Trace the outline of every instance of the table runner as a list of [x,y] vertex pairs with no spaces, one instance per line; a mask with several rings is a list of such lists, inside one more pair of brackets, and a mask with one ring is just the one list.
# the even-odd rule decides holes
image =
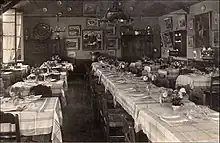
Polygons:
[[[56,97],[53,97],[49,98],[43,98],[41,99],[28,104],[26,109],[22,110],[24,111],[21,111],[9,112],[13,114],[18,114],[19,118],[20,128],[21,135],[28,136],[30,136],[48,134],[52,133],[51,138],[52,142],[54,143],[58,143],[62,142],[62,137],[61,130],[60,126],[62,126],[62,112],[60,102],[58,98]],[[8,126],[3,124],[1,124],[1,131],[8,130],[9,130]]]
[[[151,98],[147,99],[136,98],[129,96],[129,92],[126,92],[126,89],[134,87],[136,85],[133,83],[121,84],[116,82],[112,75],[109,75],[110,71],[105,73],[105,69],[99,67],[99,63],[92,63],[94,74],[99,77],[100,81],[105,85],[106,90],[109,90],[112,94],[115,100],[134,118],[136,131],[143,130],[146,135],[148,135],[149,139],[153,142],[163,141],[164,142],[179,141],[177,142],[184,141],[218,141],[219,139],[218,132],[218,122],[211,121],[209,120],[204,123],[200,119],[196,125],[191,124],[190,126],[195,126],[193,130],[190,130],[193,135],[184,132],[184,136],[182,133],[182,130],[179,131],[168,124],[164,122],[158,117],[156,112],[151,110],[153,108],[147,108],[153,105],[160,106],[159,101],[159,88],[154,87],[151,94]],[[210,128],[206,128],[212,131],[206,132],[205,129],[198,129],[202,124],[201,128],[205,128],[206,127],[204,127],[206,123],[211,123],[210,127],[217,127],[217,128],[214,128],[214,134],[212,129]],[[186,105],[193,103],[188,100],[186,100]],[[181,128],[185,129],[187,125],[183,124]],[[168,110],[165,108],[161,108],[165,111],[164,112]],[[123,76],[119,77],[123,79]]]

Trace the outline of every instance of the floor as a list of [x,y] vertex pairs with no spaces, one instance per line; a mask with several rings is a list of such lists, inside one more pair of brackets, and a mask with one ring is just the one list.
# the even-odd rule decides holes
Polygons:
[[69,81],[68,93],[68,100],[67,98],[68,105],[64,108],[63,113],[63,119],[64,123],[63,130],[63,141],[66,142],[103,142],[103,135],[102,135],[100,127],[94,124],[93,119],[93,112],[92,112],[90,96],[89,96],[86,84],[87,83],[82,76],[77,75],[77,76],[71,78],[71,81]]

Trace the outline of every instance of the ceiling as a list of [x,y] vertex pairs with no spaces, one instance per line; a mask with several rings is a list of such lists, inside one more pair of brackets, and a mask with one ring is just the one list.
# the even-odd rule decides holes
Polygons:
[[[59,6],[57,3],[57,0],[23,0],[16,5],[16,8],[24,12],[25,15],[32,15],[55,16],[58,12],[62,12],[64,17],[65,16],[83,16],[83,3],[89,2],[96,3],[99,7],[100,12],[100,16],[104,16],[103,15],[107,9],[111,6],[113,0],[61,0],[63,4]],[[147,17],[157,17],[171,12],[177,10],[181,9],[185,9],[191,5],[203,1],[201,0],[120,0],[123,9],[126,14],[132,17],[140,17],[138,16]],[[43,12],[43,8],[47,7],[47,12]],[[67,11],[67,7],[71,7],[72,9],[71,11]]]

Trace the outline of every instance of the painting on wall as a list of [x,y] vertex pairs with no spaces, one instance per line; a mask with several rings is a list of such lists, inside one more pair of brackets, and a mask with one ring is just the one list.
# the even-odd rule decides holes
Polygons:
[[116,57],[116,51],[114,50],[109,50],[107,51],[109,56],[114,57]]
[[67,56],[73,58],[77,57],[76,56],[76,51],[75,51],[71,49],[70,49],[68,50],[67,51]]
[[190,20],[189,20],[188,24],[188,28],[189,30],[193,30],[194,29],[194,25],[193,22],[194,24],[193,20],[194,19]]
[[219,24],[220,20],[219,19],[219,13],[215,13],[213,16],[214,18],[213,22],[214,21],[213,23],[215,24]]
[[69,25],[68,28],[68,35],[71,36],[80,36],[81,34],[81,25]]
[[108,38],[106,42],[107,49],[118,49],[118,38],[114,38],[113,36],[113,38],[109,37]]
[[219,47],[220,40],[218,39],[220,38],[219,35],[219,31],[213,31],[212,34],[212,42],[213,40],[212,45],[214,47]]
[[83,50],[98,50],[103,49],[103,34],[102,30],[90,29],[86,29],[84,30],[83,31],[82,38],[83,42],[83,46],[82,44]]
[[99,15],[98,11],[98,7],[97,3],[93,2],[84,2],[83,5],[83,15],[86,16],[96,16],[98,13]]
[[106,29],[106,35],[109,36],[116,35],[116,28],[115,24],[107,24],[105,31]]
[[86,21],[86,26],[89,27],[98,27],[99,26],[99,22],[97,18],[88,18]]
[[188,48],[193,48],[194,46],[194,40],[193,36],[188,36]]
[[184,15],[179,15],[177,20],[178,24],[177,25],[178,27],[176,28],[181,29],[186,29],[186,16]]
[[79,50],[80,44],[80,39],[78,38],[68,38],[70,39],[65,39],[65,45],[66,49]]
[[166,30],[172,30],[173,26],[172,21],[172,17],[168,17],[164,19],[165,25]]
[[170,48],[174,48],[173,47],[171,39],[169,32],[164,33],[162,35],[163,43],[164,47]]
[[209,12],[207,13],[202,14],[198,15],[195,15],[194,23],[195,31],[195,48],[202,48],[203,46],[208,47],[209,47],[209,35],[210,25],[210,21],[211,13]]

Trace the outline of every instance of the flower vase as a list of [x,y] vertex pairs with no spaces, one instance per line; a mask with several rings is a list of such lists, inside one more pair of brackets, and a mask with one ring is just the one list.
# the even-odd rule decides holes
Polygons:
[[172,103],[172,107],[175,112],[177,110],[180,109],[181,105],[173,105]]

